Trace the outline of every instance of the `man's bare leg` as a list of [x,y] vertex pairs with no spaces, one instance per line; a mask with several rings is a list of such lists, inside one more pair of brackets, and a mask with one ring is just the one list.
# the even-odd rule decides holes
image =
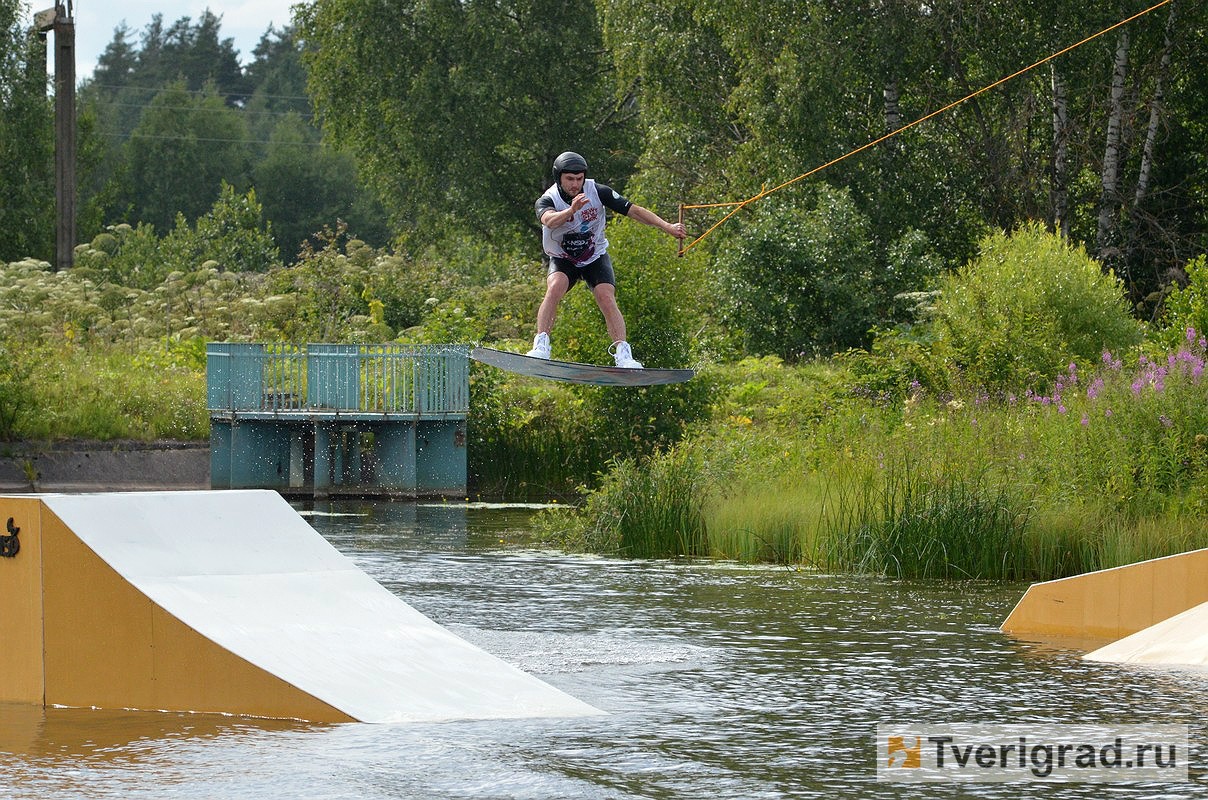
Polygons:
[[626,341],[626,325],[622,314],[615,299],[615,285],[602,283],[593,288],[593,294],[605,320],[609,336],[612,342]]
[[566,275],[560,272],[555,272],[547,277],[547,291],[540,305],[537,316],[537,327],[538,333],[550,333],[556,318],[559,303],[568,290],[569,286],[569,280]]

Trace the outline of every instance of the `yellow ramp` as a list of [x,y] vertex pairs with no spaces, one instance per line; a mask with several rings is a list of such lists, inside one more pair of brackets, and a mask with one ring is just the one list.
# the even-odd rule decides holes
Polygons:
[[601,712],[466,642],[411,608],[337,552],[273,491],[221,491],[0,497],[0,531],[5,534],[0,562],[0,700],[68,706],[231,713],[327,722],[388,722],[587,715]]
[[1144,629],[1193,607],[1208,601],[1208,548],[1032,585],[1001,626],[1002,631],[1012,634],[1069,637],[1088,639],[1115,640]]
[[1208,601],[1085,655],[1084,659],[1102,662],[1146,664],[1181,665],[1208,667]]

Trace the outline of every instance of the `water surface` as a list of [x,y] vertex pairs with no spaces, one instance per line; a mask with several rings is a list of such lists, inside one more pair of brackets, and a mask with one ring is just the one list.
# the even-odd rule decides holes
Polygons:
[[[1177,670],[1126,668],[1080,661],[1080,651],[1005,637],[997,628],[1025,588],[1019,585],[906,581],[830,576],[792,569],[704,563],[635,562],[530,550],[521,545],[532,510],[480,508],[463,504],[319,504],[307,518],[332,543],[398,596],[468,640],[609,713],[589,719],[324,726],[215,716],[0,706],[0,798],[559,798],[1018,797],[1022,794],[1094,798],[1208,797],[1203,770],[1208,675]],[[1190,784],[1022,786],[1015,784],[901,786],[875,783],[875,725],[890,722],[1189,723],[1196,752]]]

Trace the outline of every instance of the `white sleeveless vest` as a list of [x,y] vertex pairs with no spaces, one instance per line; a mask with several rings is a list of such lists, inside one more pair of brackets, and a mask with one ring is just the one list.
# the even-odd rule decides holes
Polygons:
[[[545,253],[551,256],[567,259],[578,265],[587,265],[607,252],[608,244],[605,234],[605,207],[602,203],[594,180],[588,179],[584,181],[583,193],[587,195],[589,202],[576,212],[569,223],[551,230],[547,225],[542,227],[543,246]],[[569,208],[570,204],[563,199],[558,185],[554,183],[545,194],[552,199],[555,211],[561,212]]]

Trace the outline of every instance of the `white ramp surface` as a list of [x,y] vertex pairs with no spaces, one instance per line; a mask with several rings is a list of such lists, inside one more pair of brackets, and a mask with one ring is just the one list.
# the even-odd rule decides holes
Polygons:
[[1085,655],[1086,660],[1105,662],[1171,665],[1184,665],[1208,667],[1208,601]]
[[274,491],[214,491],[42,496],[44,503],[101,559],[151,601],[210,641],[359,721],[379,723],[471,719],[584,716],[603,713],[469,643],[419,613],[343,557]]

